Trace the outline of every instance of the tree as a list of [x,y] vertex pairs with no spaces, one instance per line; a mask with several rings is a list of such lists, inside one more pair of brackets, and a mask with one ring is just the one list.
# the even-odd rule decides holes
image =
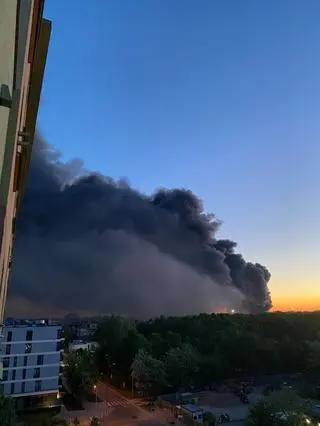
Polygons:
[[72,422],[74,426],[79,426],[80,424],[80,422],[78,418],[76,417],[75,417]]
[[167,372],[168,383],[176,387],[187,387],[194,384],[201,386],[211,385],[215,380],[239,376],[252,376],[270,374],[288,374],[305,372],[301,377],[301,389],[307,384],[310,388],[309,395],[320,396],[320,342],[319,330],[320,312],[306,314],[300,313],[279,313],[251,315],[204,314],[179,317],[161,317],[146,321],[137,322],[115,316],[106,317],[98,326],[95,339],[99,345],[96,355],[96,362],[99,372],[111,376],[114,384],[130,384],[131,364],[141,348],[154,359],[164,362]]
[[100,423],[98,418],[97,417],[93,417],[90,422],[90,426],[100,426]]
[[54,418],[50,416],[45,416],[41,421],[41,426],[68,426],[69,424],[67,420],[63,419]]
[[131,374],[133,382],[136,388],[145,393],[153,397],[157,396],[166,384],[165,370],[163,362],[154,358],[144,350],[140,350],[135,357],[131,367]]
[[[121,317],[113,315],[105,318],[98,326],[94,338],[98,345],[96,352],[96,360],[99,372],[110,376],[111,370],[113,366],[118,366],[119,362],[119,357],[122,353],[123,340],[127,338],[129,331],[135,329],[135,325],[133,322]],[[131,363],[134,355],[133,355],[130,362]]]
[[117,361],[118,352],[120,347],[123,340],[128,334],[129,330],[136,328],[133,322],[121,317],[112,315],[112,316],[104,318],[104,319],[98,326],[95,333],[95,339],[99,345],[101,347],[105,350],[111,362]]
[[277,392],[273,392],[269,397],[266,397],[257,402],[251,409],[246,421],[246,426],[304,426],[306,423],[306,418],[303,412],[304,410],[304,406],[303,402],[293,390],[289,389],[285,389]]
[[315,340],[317,341],[308,342],[307,347],[308,345],[308,349],[309,355],[307,361],[307,368],[310,373],[318,379],[319,379],[320,375],[320,340]]
[[122,380],[127,380],[130,376],[130,370],[132,361],[137,353],[142,349],[147,350],[148,348],[148,343],[147,339],[134,328],[129,330],[127,335],[122,341],[119,347],[119,352],[116,363],[117,369]]
[[210,412],[205,412],[203,415],[203,422],[205,426],[216,426],[217,423],[215,415]]
[[266,399],[262,399],[256,403],[250,410],[245,423],[245,426],[278,426],[274,417],[272,408]]
[[189,387],[193,382],[197,373],[198,373],[200,366],[200,355],[196,349],[192,345],[188,344],[184,344],[180,347],[169,349],[165,359],[165,363],[166,369],[170,384],[176,387]]
[[67,383],[69,389],[71,393],[81,400],[92,390],[93,386],[98,380],[98,373],[96,367],[94,358],[92,354],[86,350],[82,352],[72,352],[67,356],[66,365],[64,369],[64,373]]
[[0,426],[14,426],[15,424],[16,415],[14,405],[13,399],[2,394],[0,394]]
[[299,413],[303,412],[304,407],[304,403],[302,399],[297,395],[295,391],[289,388],[290,389],[284,389],[279,391],[273,392],[266,398],[268,403],[272,408],[276,412],[283,412],[287,413],[292,412]]

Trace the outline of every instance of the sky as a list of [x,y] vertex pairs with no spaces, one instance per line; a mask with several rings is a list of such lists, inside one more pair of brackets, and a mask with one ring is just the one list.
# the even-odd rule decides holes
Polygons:
[[52,20],[52,32],[39,117],[39,126],[47,141],[63,152],[65,160],[77,157],[83,159],[87,169],[99,171],[114,178],[127,177],[132,186],[148,194],[160,187],[187,187],[204,201],[205,211],[214,213],[224,222],[219,236],[234,239],[247,260],[264,263],[272,274],[270,285],[275,309],[320,309],[320,265],[319,261],[320,215],[320,28],[319,24],[320,4],[319,0],[240,0],[99,0],[81,1],[46,0],[45,17]]

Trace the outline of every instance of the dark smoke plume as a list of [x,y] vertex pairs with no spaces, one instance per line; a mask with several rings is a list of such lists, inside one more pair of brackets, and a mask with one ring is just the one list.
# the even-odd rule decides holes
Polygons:
[[59,156],[38,135],[35,143],[28,184],[21,214],[18,220],[18,229],[14,251],[10,288],[11,305],[23,301],[47,312],[51,309],[67,312],[113,313],[133,315],[138,317],[165,314],[183,314],[215,311],[224,308],[258,312],[267,310],[272,306],[267,285],[270,275],[266,268],[258,264],[246,263],[240,254],[235,253],[236,243],[228,240],[216,240],[215,236],[220,224],[214,215],[205,214],[200,200],[190,191],[184,189],[158,190],[153,196],[146,196],[132,189],[126,181],[116,182],[109,178],[96,174],[85,173],[80,162],[62,163]]

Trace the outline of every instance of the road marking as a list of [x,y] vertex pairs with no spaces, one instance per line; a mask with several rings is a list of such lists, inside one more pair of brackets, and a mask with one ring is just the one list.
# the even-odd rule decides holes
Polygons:
[[113,408],[120,407],[125,407],[131,404],[127,401],[127,400],[119,398],[120,399],[114,399],[107,401],[106,402],[107,407],[115,407]]

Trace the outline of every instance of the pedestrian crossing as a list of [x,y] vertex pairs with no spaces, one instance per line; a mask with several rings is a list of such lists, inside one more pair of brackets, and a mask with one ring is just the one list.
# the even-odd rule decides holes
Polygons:
[[110,408],[126,407],[131,404],[130,403],[128,400],[122,398],[116,398],[106,401],[106,405],[109,409]]
[[106,401],[106,405],[108,408],[112,408],[125,407],[134,405],[135,406],[141,406],[145,405],[145,402],[143,400],[139,399],[127,399],[120,397],[118,398],[108,399],[108,401]]
[[132,405],[136,406],[141,407],[145,406],[145,401],[144,401],[140,399],[127,399],[120,397],[118,398],[107,399],[109,400],[105,402],[107,403],[106,404],[107,408],[115,408],[132,406]]

